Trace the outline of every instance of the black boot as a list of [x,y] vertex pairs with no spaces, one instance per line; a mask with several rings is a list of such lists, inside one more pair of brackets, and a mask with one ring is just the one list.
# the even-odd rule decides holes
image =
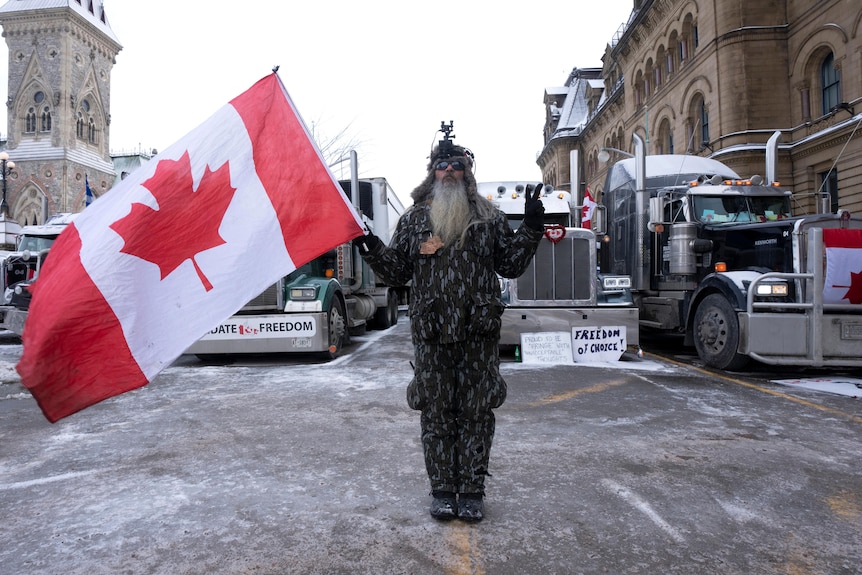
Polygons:
[[457,510],[458,506],[455,493],[442,491],[432,491],[433,498],[430,508],[430,513],[433,518],[440,520],[447,520],[454,519],[457,515]]
[[458,506],[458,517],[464,521],[475,522],[481,521],[484,516],[483,494],[478,493],[474,494],[462,494],[459,495]]

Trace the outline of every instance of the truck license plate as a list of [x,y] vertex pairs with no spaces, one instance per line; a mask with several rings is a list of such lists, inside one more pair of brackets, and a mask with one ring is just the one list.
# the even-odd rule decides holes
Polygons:
[[850,340],[855,340],[862,339],[862,323],[842,323],[841,327],[842,329],[841,335],[841,339]]
[[307,349],[312,347],[312,338],[294,338],[293,345],[294,348],[303,349]]

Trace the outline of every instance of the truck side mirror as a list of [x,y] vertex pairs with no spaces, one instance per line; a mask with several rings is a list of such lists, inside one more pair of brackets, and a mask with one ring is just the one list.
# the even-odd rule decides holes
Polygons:
[[651,231],[655,231],[656,225],[664,224],[664,214],[666,203],[664,196],[656,196],[649,199],[649,216],[648,229]]
[[593,214],[593,227],[597,236],[601,236],[607,234],[607,217],[605,205],[599,204],[595,206]]

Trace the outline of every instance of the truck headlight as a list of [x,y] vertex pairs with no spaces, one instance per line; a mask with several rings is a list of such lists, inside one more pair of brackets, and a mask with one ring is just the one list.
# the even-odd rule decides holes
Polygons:
[[290,299],[295,300],[312,300],[316,299],[316,295],[317,291],[315,287],[299,287],[297,288],[290,288]]
[[756,287],[756,295],[764,297],[775,296],[788,296],[788,284],[781,282],[783,283],[759,283]]
[[608,290],[631,289],[631,278],[628,276],[611,276],[602,278],[602,286],[604,290]]

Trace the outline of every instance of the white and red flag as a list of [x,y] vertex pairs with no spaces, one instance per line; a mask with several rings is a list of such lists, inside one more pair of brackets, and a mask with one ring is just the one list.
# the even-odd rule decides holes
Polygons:
[[273,72],[214,114],[211,118],[115,186],[76,218],[56,241],[36,282],[23,336],[23,356],[15,368],[51,423],[110,397],[142,387],[195,342],[278,279],[325,252],[364,233],[360,218],[327,168],[278,76]]
[[585,189],[581,219],[581,228],[592,229],[592,225],[591,221],[593,216],[594,211],[597,205],[588,187]]
[[826,274],[824,282],[823,302],[841,304],[862,304],[862,230],[856,229],[823,229],[823,240],[826,253]]

